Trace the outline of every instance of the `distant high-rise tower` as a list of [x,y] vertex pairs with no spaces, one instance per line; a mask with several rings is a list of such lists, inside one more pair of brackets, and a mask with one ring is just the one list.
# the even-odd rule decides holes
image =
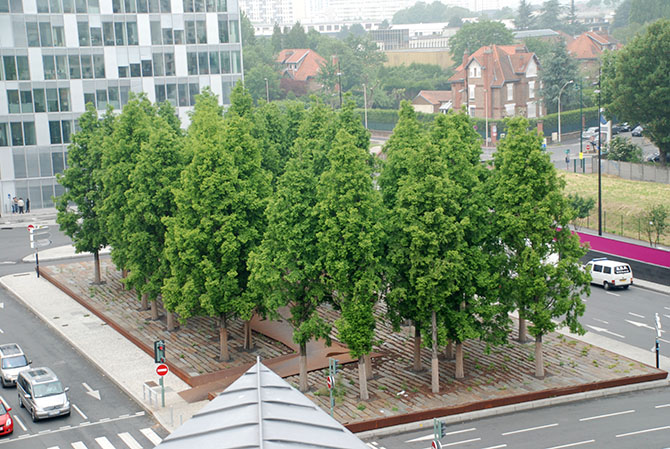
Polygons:
[[55,178],[67,165],[67,146],[87,103],[92,103],[102,112],[109,104],[118,110],[126,103],[130,92],[145,92],[151,101],[171,101],[184,123],[198,93],[208,85],[227,105],[232,87],[242,76],[242,57],[238,0],[0,0],[0,191],[3,213],[7,213],[7,197],[30,198],[32,208],[53,207],[52,197],[61,195],[63,190]]

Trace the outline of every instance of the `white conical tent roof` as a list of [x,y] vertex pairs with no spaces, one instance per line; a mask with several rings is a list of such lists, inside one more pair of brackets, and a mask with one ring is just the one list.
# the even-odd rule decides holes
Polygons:
[[221,449],[254,448],[270,449],[307,448],[370,449],[365,444],[301,393],[259,361],[200,411],[166,438],[156,449]]

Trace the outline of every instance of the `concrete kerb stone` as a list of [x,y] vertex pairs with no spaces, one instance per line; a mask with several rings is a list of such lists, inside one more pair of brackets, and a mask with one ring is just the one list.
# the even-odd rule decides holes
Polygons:
[[[575,402],[589,399],[612,396],[625,393],[670,386],[670,379],[659,380],[592,391],[522,403],[509,405],[442,417],[438,419],[447,424],[455,424],[490,417],[514,413],[529,410]],[[432,430],[433,420],[431,419],[389,427],[356,433],[357,438],[364,440],[424,429]]]

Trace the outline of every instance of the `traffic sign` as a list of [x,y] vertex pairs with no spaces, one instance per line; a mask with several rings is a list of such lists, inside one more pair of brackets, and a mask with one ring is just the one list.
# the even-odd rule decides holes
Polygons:
[[165,376],[168,372],[169,370],[167,365],[165,364],[161,364],[156,367],[156,373],[160,376]]
[[30,224],[29,224],[27,228],[28,228],[29,232],[33,230],[34,229],[34,225]]
[[587,142],[586,147],[586,151],[589,152],[590,150],[590,146]]
[[441,449],[442,447],[440,442],[436,440],[433,440],[431,444],[431,448],[434,449]]
[[327,376],[327,387],[329,390],[333,388],[334,380],[333,376]]

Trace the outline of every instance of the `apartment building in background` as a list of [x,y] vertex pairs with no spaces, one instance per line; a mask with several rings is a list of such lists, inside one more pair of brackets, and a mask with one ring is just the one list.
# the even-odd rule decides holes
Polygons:
[[240,17],[237,0],[0,0],[0,192],[3,214],[9,213],[8,197],[30,198],[31,209],[53,207],[53,198],[64,193],[55,176],[67,167],[67,147],[77,127],[77,120],[90,101],[101,112],[110,104],[118,112],[128,100],[130,92],[144,92],[152,102],[170,101],[176,108],[184,126],[188,125],[188,113],[193,107],[196,95],[205,87],[210,87],[224,105],[229,103],[229,95],[235,83],[242,78],[242,52],[240,38]]

